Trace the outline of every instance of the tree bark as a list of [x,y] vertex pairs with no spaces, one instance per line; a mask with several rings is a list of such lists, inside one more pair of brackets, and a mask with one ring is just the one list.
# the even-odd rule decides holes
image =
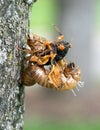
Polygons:
[[[32,3],[28,3],[29,0],[0,0],[0,130],[22,130],[23,128],[23,124],[24,104],[24,88],[21,84],[20,79],[20,75],[22,68],[23,61],[23,57],[22,52],[16,49],[16,46],[19,46],[21,49],[26,42],[26,37],[29,30],[29,8]],[[33,2],[35,1],[30,1]]]

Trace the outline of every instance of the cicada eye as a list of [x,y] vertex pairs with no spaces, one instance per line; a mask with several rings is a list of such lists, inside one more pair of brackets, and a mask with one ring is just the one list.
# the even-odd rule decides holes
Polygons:
[[73,61],[72,63],[70,63],[66,66],[70,69],[74,69],[75,67],[75,65]]
[[61,45],[58,45],[58,49],[62,51],[66,48],[65,47],[63,44],[59,44]]

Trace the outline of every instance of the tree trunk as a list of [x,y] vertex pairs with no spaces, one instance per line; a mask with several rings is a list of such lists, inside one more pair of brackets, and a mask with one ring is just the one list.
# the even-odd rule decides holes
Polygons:
[[0,0],[0,130],[22,130],[23,128],[23,123],[24,103],[24,87],[21,85],[20,80],[20,75],[22,68],[23,61],[23,57],[22,52],[16,49],[16,46],[19,46],[21,49],[26,43],[26,37],[29,30],[29,8],[32,3],[28,3],[29,0]]

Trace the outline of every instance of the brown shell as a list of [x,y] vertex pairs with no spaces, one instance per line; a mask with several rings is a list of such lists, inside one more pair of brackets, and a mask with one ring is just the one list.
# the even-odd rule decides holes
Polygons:
[[[31,65],[27,67],[24,71],[22,75],[22,81],[24,85],[29,86],[33,84],[33,86],[36,82],[37,83],[42,86],[45,87],[49,88],[53,88],[60,91],[69,90],[75,88],[77,84],[80,80],[80,69],[76,68],[66,75],[64,73],[64,69],[63,72],[61,67],[57,65],[53,65],[49,70],[44,68],[43,66],[33,65]],[[65,70],[66,68],[68,66],[65,66]]]

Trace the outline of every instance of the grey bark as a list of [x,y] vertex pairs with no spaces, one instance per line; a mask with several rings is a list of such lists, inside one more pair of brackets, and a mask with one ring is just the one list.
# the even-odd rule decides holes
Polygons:
[[22,68],[23,57],[22,52],[16,49],[16,45],[20,47],[21,49],[26,42],[26,37],[29,30],[29,7],[31,3],[28,4],[28,0],[0,0],[0,130],[22,130],[23,128],[23,124],[24,104],[24,87],[21,85],[20,80],[20,75]]

